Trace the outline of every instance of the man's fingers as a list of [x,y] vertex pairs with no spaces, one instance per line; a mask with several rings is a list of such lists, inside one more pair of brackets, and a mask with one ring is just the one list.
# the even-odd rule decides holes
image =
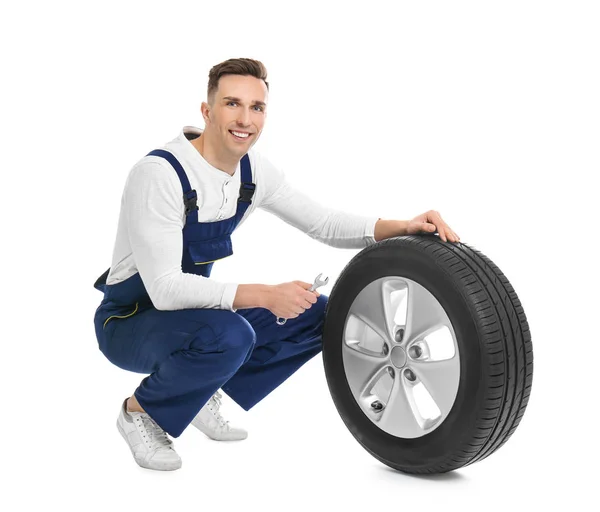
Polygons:
[[448,226],[442,218],[440,212],[431,209],[428,213],[428,221],[436,226],[436,229],[428,230],[433,233],[437,230],[440,238],[445,242],[449,240],[455,242],[460,241],[460,237]]

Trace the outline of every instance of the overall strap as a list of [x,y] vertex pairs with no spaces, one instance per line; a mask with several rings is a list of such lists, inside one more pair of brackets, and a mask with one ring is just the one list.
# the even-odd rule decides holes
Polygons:
[[185,207],[186,223],[198,223],[198,218],[197,211],[199,208],[197,205],[197,195],[196,190],[192,190],[187,176],[182,166],[173,154],[165,150],[158,149],[150,152],[145,156],[156,156],[161,157],[167,160],[175,170],[180,180],[183,192],[183,199]]
[[247,154],[242,157],[240,164],[241,166],[241,182],[236,215],[238,218],[238,222],[244,214],[251,203],[255,190],[255,185],[252,181],[252,174],[250,162],[248,154]]

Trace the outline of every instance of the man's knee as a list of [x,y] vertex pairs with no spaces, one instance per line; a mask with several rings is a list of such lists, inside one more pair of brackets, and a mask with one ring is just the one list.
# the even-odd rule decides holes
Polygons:
[[256,334],[250,323],[243,317],[235,312],[227,311],[226,319],[221,326],[222,331],[220,334],[220,344],[223,350],[242,354],[244,358],[248,352],[252,350],[256,342]]
[[[248,353],[252,350],[256,342],[256,334],[250,323],[242,316],[234,312],[226,310],[215,310],[215,314],[209,326],[213,334],[214,338],[213,342],[219,352],[226,352],[235,359],[239,359],[243,361]],[[191,348],[202,348],[196,347],[193,342]],[[203,342],[199,341],[200,345]]]

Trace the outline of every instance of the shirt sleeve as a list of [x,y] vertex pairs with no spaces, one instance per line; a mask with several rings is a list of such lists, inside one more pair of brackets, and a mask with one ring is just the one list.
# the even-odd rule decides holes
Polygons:
[[181,266],[183,246],[182,230],[184,223],[184,208],[180,183],[175,172],[162,164],[148,159],[134,166],[126,183],[123,197],[129,237],[134,260],[143,283],[155,307],[160,310],[176,310],[190,308],[226,309],[234,311],[233,304],[238,284],[221,282],[202,276],[183,272]]
[[264,198],[260,205],[261,208],[275,215],[287,223],[309,235],[313,239],[328,245],[339,248],[363,248],[377,243],[374,237],[375,225],[379,217],[358,215],[325,207],[302,192],[294,188],[285,178],[284,173],[263,157],[261,161],[263,174],[261,182],[269,185]]

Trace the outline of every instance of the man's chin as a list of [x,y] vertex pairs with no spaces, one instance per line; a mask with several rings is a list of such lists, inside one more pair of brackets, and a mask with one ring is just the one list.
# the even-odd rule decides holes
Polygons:
[[237,144],[230,148],[232,154],[236,155],[239,158],[243,157],[246,153],[247,154],[250,149],[253,145],[253,143],[249,143],[251,144]]

